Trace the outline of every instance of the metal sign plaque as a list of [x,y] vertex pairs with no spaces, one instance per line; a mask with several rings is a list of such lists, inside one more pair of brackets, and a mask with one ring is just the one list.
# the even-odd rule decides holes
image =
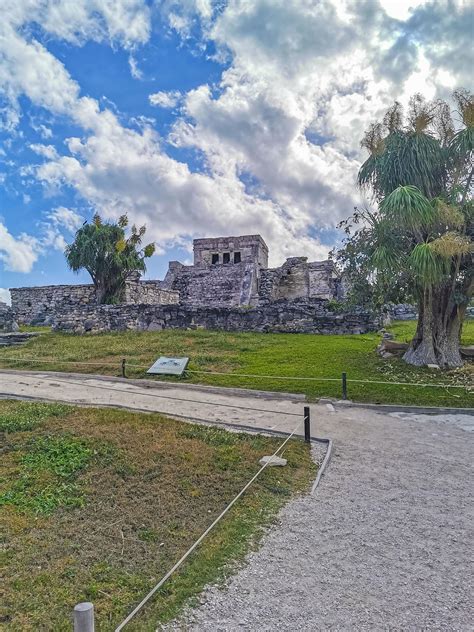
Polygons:
[[175,358],[161,356],[147,371],[148,374],[175,375],[182,375],[187,367],[189,361],[189,357]]

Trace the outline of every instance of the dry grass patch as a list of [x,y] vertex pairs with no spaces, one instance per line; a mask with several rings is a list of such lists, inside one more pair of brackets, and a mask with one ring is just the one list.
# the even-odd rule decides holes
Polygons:
[[[117,410],[81,409],[63,406],[59,412],[55,405],[0,401],[0,420],[9,419],[15,409],[19,416],[40,417],[34,427],[7,432],[3,455],[0,497],[2,504],[6,579],[1,622],[10,630],[70,630],[70,614],[76,601],[91,600],[96,605],[98,630],[112,630],[196,539],[257,470],[260,456],[272,453],[281,440],[176,422],[157,414],[136,414]],[[307,447],[301,441],[290,441],[285,450],[289,467],[268,469],[185,566],[160,592],[129,630],[155,630],[157,622],[174,618],[183,604],[197,595],[206,583],[220,580],[228,571],[228,564],[242,557],[291,494],[306,490],[315,472]]]

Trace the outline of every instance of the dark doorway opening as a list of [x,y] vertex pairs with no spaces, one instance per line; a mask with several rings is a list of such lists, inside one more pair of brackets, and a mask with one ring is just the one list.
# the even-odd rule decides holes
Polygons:
[[226,264],[230,263],[230,253],[223,253],[223,263]]
[[219,262],[219,254],[212,254],[212,258],[211,260],[212,264],[218,264]]
[[240,263],[241,261],[241,253],[239,252],[234,252],[234,263]]

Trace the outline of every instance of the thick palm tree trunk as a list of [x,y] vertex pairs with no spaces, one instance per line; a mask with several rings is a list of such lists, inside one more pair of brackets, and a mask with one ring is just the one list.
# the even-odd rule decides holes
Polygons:
[[466,307],[453,304],[448,289],[438,290],[426,289],[420,301],[418,322],[416,333],[407,351],[403,357],[407,363],[417,366],[425,366],[429,364],[437,365],[442,368],[455,368],[463,364],[460,352],[460,341],[462,325]]

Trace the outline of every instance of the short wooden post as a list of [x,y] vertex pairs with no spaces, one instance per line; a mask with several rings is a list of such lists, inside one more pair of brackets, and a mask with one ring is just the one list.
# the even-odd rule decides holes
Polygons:
[[95,627],[94,624],[94,607],[92,603],[88,602],[78,603],[74,608],[74,632],[94,632]]
[[126,378],[126,358],[122,359],[122,365],[121,363],[122,373],[122,377],[125,378]]
[[348,373],[344,372],[342,374],[342,398],[343,400],[347,400],[347,374]]
[[306,444],[311,442],[310,414],[310,407],[306,406],[304,408],[304,434]]

